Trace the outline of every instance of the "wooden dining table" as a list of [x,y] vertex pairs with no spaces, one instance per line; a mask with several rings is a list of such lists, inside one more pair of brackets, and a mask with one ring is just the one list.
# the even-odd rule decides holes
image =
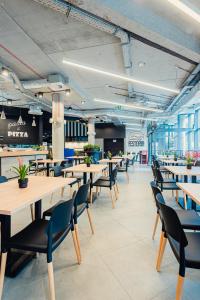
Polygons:
[[122,160],[122,158],[113,158],[111,159],[103,159],[99,160],[99,163],[108,164],[109,166],[109,177],[112,173],[113,167],[113,164],[120,164]]
[[[73,178],[60,178],[50,177],[28,176],[28,188],[19,188],[17,179],[11,180],[7,182],[0,184],[0,211],[1,233],[1,250],[5,248],[6,240],[11,237],[11,224],[13,215],[17,213],[27,207],[34,204],[35,208],[35,219],[40,219],[42,212],[42,199],[52,193],[69,185],[76,180]],[[18,252],[14,251],[9,251],[6,269],[6,275],[12,277],[16,276],[21,270],[35,255],[35,254],[26,253],[22,251]],[[30,221],[31,223],[31,216]]]
[[58,163],[60,163],[64,160],[62,159],[38,159],[40,160],[36,160],[32,162],[38,164],[40,163],[41,165],[41,163],[46,165],[47,169],[47,177],[49,177],[50,173],[50,165],[54,165],[54,166]]
[[[83,173],[83,183],[86,184],[87,182],[87,176],[89,173],[90,179],[90,203],[94,202],[93,201],[92,196],[92,191],[93,175],[95,174],[102,173],[107,167],[107,165],[101,164],[91,164],[89,167],[85,164],[80,164],[68,168],[62,169],[62,173],[63,171],[65,176],[66,173]],[[93,193],[95,200],[96,196],[95,193]]]
[[180,159],[176,160],[172,159],[165,160],[167,159],[162,159],[160,160],[164,165],[171,166],[169,165],[173,166],[184,165],[182,166],[186,165],[186,160]]
[[197,205],[200,205],[200,186],[199,184],[191,183],[177,183],[177,186],[183,191],[184,195],[184,199],[185,209],[187,209],[187,198],[186,196],[190,197]]
[[191,169],[187,169],[187,167],[185,166],[165,166],[165,168],[169,171],[175,176],[176,176],[176,181],[180,180],[179,179],[179,176],[183,176],[184,178],[184,182],[188,182],[188,177],[191,177],[193,183],[196,183],[196,180],[197,176],[200,176],[200,167],[191,166],[193,167]]

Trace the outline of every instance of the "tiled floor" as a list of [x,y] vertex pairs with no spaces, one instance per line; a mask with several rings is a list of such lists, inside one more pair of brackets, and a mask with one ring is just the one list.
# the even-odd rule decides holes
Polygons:
[[[168,246],[165,253],[161,272],[157,273],[155,269],[155,262],[158,245],[160,228],[157,232],[155,242],[151,238],[155,214],[155,209],[149,184],[152,178],[150,168],[137,166],[130,168],[130,181],[128,185],[124,174],[119,174],[118,179],[120,187],[120,196],[115,209],[111,209],[111,204],[107,191],[102,191],[100,198],[95,203],[92,208],[93,219],[95,226],[95,235],[91,236],[87,216],[81,215],[79,226],[83,261],[81,265],[77,265],[71,237],[67,238],[59,249],[54,253],[54,264],[56,295],[57,300],[127,300],[131,299],[138,300],[170,300],[175,299],[175,291],[178,265]],[[41,300],[48,299],[48,284],[46,260],[44,255],[41,255],[14,279],[6,278],[3,299],[10,300]],[[185,282],[183,300],[200,300],[200,270],[188,270]],[[15,216],[13,224],[13,233],[30,221],[30,213],[28,209]],[[49,199],[45,199],[44,206],[49,205]]]

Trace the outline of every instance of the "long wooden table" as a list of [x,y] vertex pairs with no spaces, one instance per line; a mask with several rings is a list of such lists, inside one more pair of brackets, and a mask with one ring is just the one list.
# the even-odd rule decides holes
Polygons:
[[184,176],[184,182],[186,182],[188,181],[188,177],[191,177],[193,183],[196,183],[196,177],[199,176],[200,176],[200,167],[197,167],[193,166],[192,169],[187,169],[186,166],[165,166],[166,169],[176,176],[177,176],[177,182],[178,180],[178,176]]
[[174,166],[173,165],[177,166],[180,165],[186,165],[186,160],[180,160],[182,159],[178,160],[171,159],[165,160],[167,159],[161,159],[160,161],[166,165],[168,166],[170,165]]
[[[11,226],[12,216],[16,213],[32,204],[36,205],[35,206],[35,219],[41,218],[42,208],[42,199],[46,196],[74,182],[75,178],[59,178],[49,177],[29,176],[28,187],[23,189],[19,189],[17,179],[9,181],[5,183],[0,184],[0,210],[1,232],[1,249],[5,248],[5,241],[11,237]],[[13,277],[17,275],[20,270],[33,258],[33,255],[27,254],[23,252],[18,253],[13,251],[8,253],[8,257],[6,271],[6,275]],[[31,217],[30,220],[31,223]]]
[[187,208],[187,202],[186,195],[190,197],[196,204],[200,205],[200,186],[199,184],[191,183],[177,183],[177,186],[182,190],[184,194],[184,200],[186,210]]

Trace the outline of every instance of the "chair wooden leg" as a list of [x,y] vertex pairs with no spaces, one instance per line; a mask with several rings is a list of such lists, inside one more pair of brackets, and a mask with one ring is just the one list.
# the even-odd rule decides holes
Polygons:
[[128,183],[129,183],[129,175],[127,171],[126,174],[126,175]]
[[113,187],[116,200],[118,200],[118,197],[115,185]]
[[33,204],[30,205],[31,217],[31,218],[33,222],[35,218],[34,215],[34,209]]
[[54,278],[53,265],[51,261],[49,264],[48,262],[48,278],[49,282],[50,296],[50,300],[53,300],[57,299],[55,297],[55,289]]
[[65,188],[64,186],[61,190],[61,196],[63,199],[64,194],[64,190]]
[[114,210],[115,206],[115,200],[113,199],[112,190],[110,190],[110,196],[112,203],[112,207]]
[[187,211],[187,197],[185,193],[184,194],[184,207]]
[[89,208],[85,209],[87,210],[88,220],[89,218],[90,227],[93,235],[94,233],[94,228],[92,220],[91,215]]
[[5,272],[6,266],[7,256],[7,252],[3,252],[1,255],[1,261],[0,276],[0,299],[2,299],[3,288],[4,282]]
[[116,182],[115,186],[116,185],[117,192],[119,193],[118,183]]
[[159,251],[157,263],[156,268],[158,272],[160,272],[161,262],[162,264],[163,255],[164,253],[167,240],[167,239],[164,235],[163,233],[163,239],[162,239]]
[[152,238],[154,240],[157,227],[159,219],[159,214],[157,213],[155,222],[153,231]]
[[178,280],[176,290],[176,300],[181,300],[182,296],[183,287],[184,281],[184,277],[183,277],[179,275],[178,278]]
[[178,190],[176,190],[176,201],[178,204],[179,195]]
[[93,202],[93,194],[92,189],[91,189],[89,201],[91,205]]
[[79,237],[78,224],[74,224],[75,234],[77,243],[77,247],[78,247],[80,262],[81,260],[81,254],[80,241]]
[[76,239],[75,231],[73,230],[74,231],[70,231],[72,232],[72,236],[75,250],[77,258],[78,264],[81,264],[80,255],[79,257],[79,252]]

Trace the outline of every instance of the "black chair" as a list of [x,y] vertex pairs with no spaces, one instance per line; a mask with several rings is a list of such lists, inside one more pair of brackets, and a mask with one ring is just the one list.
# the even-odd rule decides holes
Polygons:
[[77,245],[72,216],[72,211],[74,203],[73,199],[59,204],[54,208],[51,217],[49,221],[44,219],[38,219],[30,224],[25,228],[13,236],[2,245],[1,267],[0,280],[0,298],[1,298],[3,286],[5,270],[6,264],[7,254],[10,249],[15,249],[40,253],[44,253],[47,257],[48,271],[50,290],[50,299],[53,300],[55,299],[55,293],[54,280],[52,260],[52,254],[61,243],[66,237],[71,230],[72,235],[77,258],[79,265],[80,263],[79,251]]
[[[196,211],[192,210],[186,210],[179,208],[181,209],[176,209],[177,214],[184,229],[193,230],[200,230],[200,217]],[[160,219],[162,223],[162,217],[160,214],[160,208],[159,204],[160,202],[164,204],[165,204],[165,201],[162,194],[160,189],[159,189],[154,181],[150,182],[150,183],[154,197],[155,202],[156,206],[157,213],[153,231],[152,239],[154,239],[156,230],[157,228],[159,218]]]
[[171,174],[165,167],[160,165],[159,161],[155,159],[154,161],[153,159],[153,164],[155,168],[159,169],[161,172],[162,173],[166,175],[170,175]]
[[157,265],[157,271],[160,271],[160,268],[167,240],[168,240],[172,250],[179,264],[179,272],[177,285],[176,292],[176,300],[181,300],[182,293],[184,280],[185,276],[185,269],[188,268],[200,269],[200,232],[184,232],[183,228],[176,211],[172,208],[160,202],[160,208],[164,224],[164,234],[163,239],[161,243],[161,247],[158,258]]
[[0,176],[0,184],[3,183],[8,182],[8,180],[6,176]]
[[[119,168],[115,168],[112,172],[110,176],[109,175],[109,180],[105,179],[107,180],[100,179],[102,178],[96,180],[92,185],[92,187],[103,188],[109,188],[110,192],[110,196],[112,203],[112,208],[115,208],[115,202],[118,198],[116,184],[116,180],[118,169]],[[115,198],[115,200],[112,194],[112,190],[114,190]],[[92,190],[91,192],[91,200],[92,198]]]
[[200,160],[196,160],[194,164],[194,166],[195,166],[198,167],[196,166],[200,167]]
[[124,166],[120,167],[118,167],[118,172],[125,172],[126,173],[128,184],[129,182],[128,168],[129,166],[129,159],[127,158],[125,162]]
[[[74,207],[73,216],[75,232],[77,243],[79,250],[80,260],[81,258],[81,253],[79,236],[78,231],[78,219],[86,209],[92,234],[94,234],[94,227],[92,221],[91,214],[89,209],[88,200],[90,184],[90,179],[87,184],[82,185],[77,192],[78,193],[74,192],[73,196],[74,202]],[[55,206],[54,206],[50,208],[43,213],[43,218],[51,217],[53,211]],[[62,201],[58,202],[61,203]]]
[[177,185],[175,179],[164,179],[161,172],[158,168],[154,168],[155,175],[156,179],[156,184],[160,187],[161,191],[167,190],[171,190],[172,192],[172,196],[174,191],[176,192],[176,200],[178,203],[178,192],[180,189]]

